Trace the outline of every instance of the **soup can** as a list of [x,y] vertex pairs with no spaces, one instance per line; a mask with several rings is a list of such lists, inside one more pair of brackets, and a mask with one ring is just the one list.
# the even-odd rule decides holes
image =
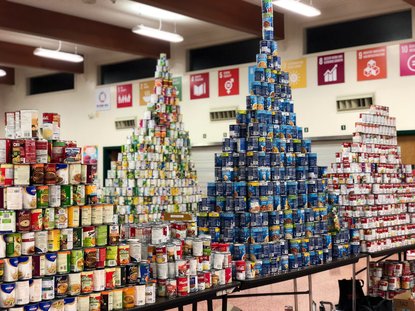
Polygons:
[[35,252],[39,254],[40,253],[46,253],[48,250],[48,232],[46,231],[39,231],[34,233],[35,237]]
[[101,309],[101,293],[91,293],[89,296],[89,311],[100,311]]
[[15,283],[3,283],[5,284],[0,284],[0,307],[5,308],[10,308],[14,306],[15,304],[16,298]]
[[4,261],[4,270],[3,281],[8,282],[13,282],[18,280],[18,267],[19,259],[17,258],[5,258]]
[[145,303],[148,304],[152,304],[156,302],[156,284],[154,281],[150,281],[147,285],[146,283],[145,292]]
[[177,283],[176,279],[167,279],[166,284],[166,296],[170,299],[176,298],[177,296]]
[[135,305],[135,288],[132,286],[130,286],[123,289],[123,308],[126,309],[133,308]]
[[32,278],[32,268],[33,270],[32,263],[32,257],[30,256],[21,256],[19,257],[18,258],[18,276],[19,280],[27,280]]
[[50,300],[55,298],[55,282],[54,277],[45,277],[43,278],[42,279],[42,300]]
[[66,297],[68,293],[69,287],[69,277],[66,273],[65,275],[56,275],[55,278],[55,296],[58,297]]
[[134,285],[135,291],[135,305],[138,306],[143,306],[145,303],[145,285],[136,285],[135,287]]
[[42,279],[30,279],[29,282],[29,301],[32,302],[38,302],[42,300]]
[[97,292],[97,291],[101,291],[105,290],[106,276],[105,270],[104,269],[100,269],[98,270],[94,270],[93,273],[93,290]]
[[90,293],[93,291],[93,272],[91,271],[85,271],[81,272],[81,293],[85,294]]
[[84,254],[82,249],[73,249],[75,250],[71,250],[71,257],[70,268],[71,272],[80,272],[84,270]]
[[24,305],[29,304],[30,301],[28,293],[29,293],[30,289],[29,284],[29,280],[25,280],[23,281],[19,281],[15,283],[15,287],[16,295],[15,300],[16,298],[16,304],[19,305]]
[[80,294],[81,292],[81,273],[79,272],[75,272],[77,273],[71,273],[68,275],[68,279],[69,289],[68,294],[71,296],[76,296]]

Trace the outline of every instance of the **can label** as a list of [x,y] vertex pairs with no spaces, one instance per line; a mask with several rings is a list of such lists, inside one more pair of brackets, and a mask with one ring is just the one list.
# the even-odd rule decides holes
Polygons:
[[84,250],[84,266],[86,270],[92,270],[96,269],[97,255],[97,250],[94,248],[87,248],[85,249]]
[[95,227],[93,226],[85,226],[87,227],[83,227],[83,246],[86,247],[92,247],[96,246],[96,234]]
[[36,186],[36,190],[37,206],[39,208],[48,207],[49,205],[49,187],[47,186]]
[[71,271],[74,272],[79,272],[83,271],[84,267],[84,258],[83,250],[81,249],[71,250]]
[[83,271],[85,272],[81,272],[81,292],[84,293],[91,293],[93,290],[93,272],[91,271]]
[[99,246],[103,246],[107,245],[108,230],[108,226],[106,225],[101,225],[96,227],[96,244]]
[[67,296],[69,287],[69,279],[68,275],[58,275],[56,276],[55,277],[55,289],[56,297],[63,297]]
[[71,255],[70,251],[61,251],[57,253],[57,270],[58,274],[65,274],[70,272],[70,265]]
[[69,295],[74,296],[79,295],[81,292],[81,273],[77,272],[79,273],[70,273],[68,277],[69,289],[68,291]]

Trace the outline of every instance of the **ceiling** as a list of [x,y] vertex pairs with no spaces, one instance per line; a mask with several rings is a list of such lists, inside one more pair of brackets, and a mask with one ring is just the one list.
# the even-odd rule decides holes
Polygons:
[[[210,11],[205,5],[206,0],[104,0],[0,0],[4,2],[34,8],[65,14],[65,15],[115,26],[126,33],[126,38],[132,38],[130,29],[136,25],[141,24],[153,27],[158,27],[162,17],[162,29],[180,33],[186,39],[182,44],[187,47],[193,44],[206,44],[211,38],[223,36],[231,37],[250,36],[254,34],[248,27],[257,27],[258,19],[252,22],[252,18],[261,18],[252,14],[253,5],[260,5],[261,0],[209,0]],[[137,50],[111,48],[112,41],[102,45],[90,43],[86,34],[82,40],[75,42],[74,33],[78,31],[75,23],[72,33],[68,33],[66,38],[59,38],[52,30],[46,34],[37,33],[31,30],[30,25],[25,29],[13,29],[0,25],[0,43],[13,43],[30,47],[42,47],[54,49],[58,47],[58,39],[62,40],[63,50],[71,52],[76,48],[78,52],[105,61],[110,55],[112,59],[127,59],[134,55],[140,57],[138,44],[131,42],[131,46],[137,47]],[[283,18],[287,21],[307,25],[330,23],[335,21],[360,17],[412,7],[404,0],[300,0],[311,3],[322,11],[322,15],[318,17],[309,19],[278,9],[281,13],[278,18]],[[185,12],[187,8],[180,8],[180,3],[194,4],[192,9],[187,10],[189,16],[173,13],[177,6],[176,12]],[[110,36],[109,31],[103,33],[95,32],[94,37],[105,39]],[[165,8],[173,8],[170,12],[146,5],[141,3],[153,4]],[[157,40],[147,39],[153,41],[142,41],[141,46],[157,44]],[[153,51],[144,51],[142,55],[151,54],[157,55],[156,47]],[[2,61],[2,52],[0,48],[0,63],[6,65],[10,63]],[[233,16],[235,10],[239,14],[247,13],[243,16],[239,15]],[[14,66],[27,66],[27,64],[14,64]],[[43,63],[39,63],[39,67],[45,68]],[[161,50],[165,49],[166,45],[160,46]],[[96,38],[95,43],[101,43]],[[31,66],[38,65],[37,61]],[[129,45],[124,41],[125,46]],[[245,29],[243,24],[247,24]]]

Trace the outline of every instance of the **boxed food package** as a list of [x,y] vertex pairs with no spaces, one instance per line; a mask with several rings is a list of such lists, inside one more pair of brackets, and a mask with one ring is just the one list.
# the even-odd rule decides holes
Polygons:
[[5,115],[5,138],[15,138],[15,113],[13,112],[6,112]]
[[49,140],[59,140],[60,138],[60,115],[56,113],[43,113],[42,121],[42,135],[44,139]]
[[413,299],[410,291],[406,291],[406,292],[395,296],[393,300],[393,311],[415,311],[415,300]]
[[20,113],[20,132],[21,133],[17,132],[18,137],[21,138],[37,138],[38,136],[39,123],[38,120],[38,111],[36,110],[21,110]]

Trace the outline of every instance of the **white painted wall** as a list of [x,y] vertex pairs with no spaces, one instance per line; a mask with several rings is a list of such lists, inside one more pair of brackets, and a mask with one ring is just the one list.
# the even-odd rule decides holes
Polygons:
[[[340,96],[365,93],[375,93],[376,104],[389,105],[392,114],[398,118],[397,124],[399,130],[415,129],[413,118],[415,110],[415,77],[399,77],[399,42],[387,43],[388,63],[388,78],[383,80],[360,82],[356,81],[356,48],[345,49],[346,67],[346,84],[317,87],[317,54],[307,56],[307,88],[293,90],[299,126],[309,127],[309,137],[351,134],[359,112],[336,113],[336,97]],[[145,107],[138,106],[138,81],[132,81],[134,88],[134,104],[133,108],[115,109],[115,85],[112,85],[112,107],[110,111],[95,113],[94,95],[97,84],[97,64],[110,63],[129,57],[107,53],[103,55],[86,59],[85,74],[76,76],[76,90],[30,96],[26,95],[26,78],[46,72],[24,68],[16,68],[16,86],[0,86],[0,113],[20,109],[37,109],[41,112],[59,112],[62,117],[62,138],[75,140],[81,145],[96,144],[101,147],[119,145],[125,142],[130,130],[115,131],[114,120],[119,117],[134,116],[141,117]],[[210,70],[210,98],[189,101],[189,73],[186,73],[186,52],[188,48],[203,46],[243,39],[248,37],[238,32],[224,31],[223,33],[209,34],[201,34],[196,38],[192,38],[179,45],[173,45],[171,64],[174,75],[183,75],[183,93],[182,112],[186,129],[190,131],[191,140],[194,145],[205,145],[221,141],[224,133],[228,131],[229,122],[209,122],[209,110],[218,107],[245,107],[245,97],[248,92],[247,63],[240,66],[240,96],[217,97],[217,69]],[[292,59],[303,57],[303,28],[311,24],[304,24],[290,14],[286,14],[286,39],[279,43],[282,59]],[[347,131],[341,131],[339,124],[347,124]],[[0,137],[4,133],[2,125],[0,127]],[[207,138],[203,139],[203,133],[207,133]],[[319,21],[326,23],[331,20]],[[253,62],[256,55],[252,55]]]

